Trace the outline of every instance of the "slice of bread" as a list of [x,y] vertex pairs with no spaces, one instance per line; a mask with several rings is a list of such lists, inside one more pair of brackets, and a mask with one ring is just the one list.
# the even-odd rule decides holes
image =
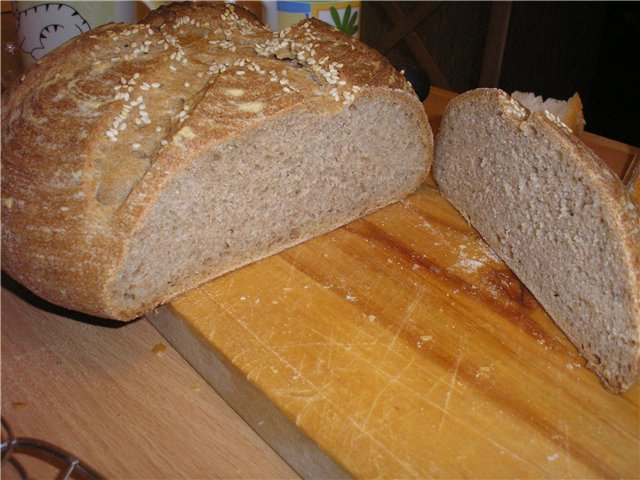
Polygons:
[[548,112],[531,112],[504,92],[496,89],[479,89],[463,94],[451,101],[445,113],[436,143],[434,175],[443,195],[462,213],[528,288],[586,359],[589,366],[610,390],[618,392],[629,387],[638,374],[640,313],[640,214],[622,183],[599,158]]

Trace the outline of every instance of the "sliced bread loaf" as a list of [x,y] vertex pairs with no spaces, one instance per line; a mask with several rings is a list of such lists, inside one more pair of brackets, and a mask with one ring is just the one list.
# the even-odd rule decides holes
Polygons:
[[422,105],[402,76],[377,52],[312,18],[280,33],[272,33],[243,8],[205,2],[184,2],[158,9],[138,25],[110,24],[84,34],[44,57],[8,96],[2,110],[2,266],[12,277],[52,303],[91,314],[123,320],[131,319],[212,278],[340,226],[364,214],[405,197],[423,181],[430,166],[434,141]]
[[589,366],[609,389],[618,392],[630,386],[638,374],[640,339],[640,215],[621,182],[600,159],[550,114],[543,112],[532,113],[504,92],[494,89],[478,89],[464,94],[451,101],[445,113],[437,139],[434,163],[434,176],[442,193],[468,220],[528,288],[586,359]]

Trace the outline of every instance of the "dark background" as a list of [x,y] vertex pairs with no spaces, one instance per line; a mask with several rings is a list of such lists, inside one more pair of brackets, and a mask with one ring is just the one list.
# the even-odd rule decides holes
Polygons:
[[[498,87],[510,92],[516,90],[533,92],[546,98],[566,99],[578,92],[583,102],[588,131],[636,146],[640,146],[640,75],[637,67],[640,62],[640,2],[513,2]],[[491,2],[438,2],[436,9],[414,29],[443,73],[452,90],[461,92],[478,86],[491,7]],[[375,47],[393,26],[380,2],[363,2],[361,40]],[[402,41],[385,53],[394,65],[417,63]],[[404,12],[409,15],[419,2],[397,2]]]

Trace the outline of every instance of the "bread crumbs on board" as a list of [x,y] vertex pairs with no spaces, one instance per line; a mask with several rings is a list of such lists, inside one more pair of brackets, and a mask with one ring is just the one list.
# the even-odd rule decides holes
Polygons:
[[159,355],[163,353],[167,350],[167,346],[163,343],[158,343],[152,348],[152,352],[157,354]]

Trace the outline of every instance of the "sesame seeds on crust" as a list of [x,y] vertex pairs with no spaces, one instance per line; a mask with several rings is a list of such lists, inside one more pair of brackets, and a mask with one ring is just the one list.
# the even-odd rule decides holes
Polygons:
[[499,100],[500,104],[504,107],[504,112],[509,115],[519,120],[525,120],[528,116],[528,112],[526,108],[516,100],[507,94],[499,94]]
[[[526,120],[530,114],[529,110],[525,107],[517,100],[509,95],[505,92],[500,92],[498,96],[500,104],[502,105],[506,114],[515,118],[521,121]],[[543,110],[544,117],[565,133],[572,134],[572,132],[570,128],[556,116],[547,110]]]
[[[78,111],[87,116],[86,122],[101,151],[87,155],[95,164],[97,182],[132,176],[138,178],[125,182],[129,189],[135,187],[151,166],[171,154],[177,132],[188,126],[194,135],[181,138],[179,143],[185,148],[197,143],[221,141],[246,129],[251,122],[258,122],[300,103],[318,111],[334,111],[355,102],[362,89],[368,87],[387,87],[391,89],[406,89],[404,79],[380,56],[317,20],[311,19],[278,33],[273,33],[261,25],[242,9],[220,4],[176,4],[155,11],[141,23],[135,25],[113,24],[93,30],[91,34],[73,41],[86,50],[86,54],[62,75],[52,68],[52,81],[57,82],[59,91],[69,90],[70,75],[80,75],[85,80],[82,94],[72,96]],[[228,92],[243,92],[238,97]],[[46,57],[40,69],[49,63]],[[363,48],[367,55],[358,55]]]
[[570,128],[555,115],[548,111],[549,110],[544,110],[544,114],[546,118],[563,131],[568,134],[572,134],[572,132]]

